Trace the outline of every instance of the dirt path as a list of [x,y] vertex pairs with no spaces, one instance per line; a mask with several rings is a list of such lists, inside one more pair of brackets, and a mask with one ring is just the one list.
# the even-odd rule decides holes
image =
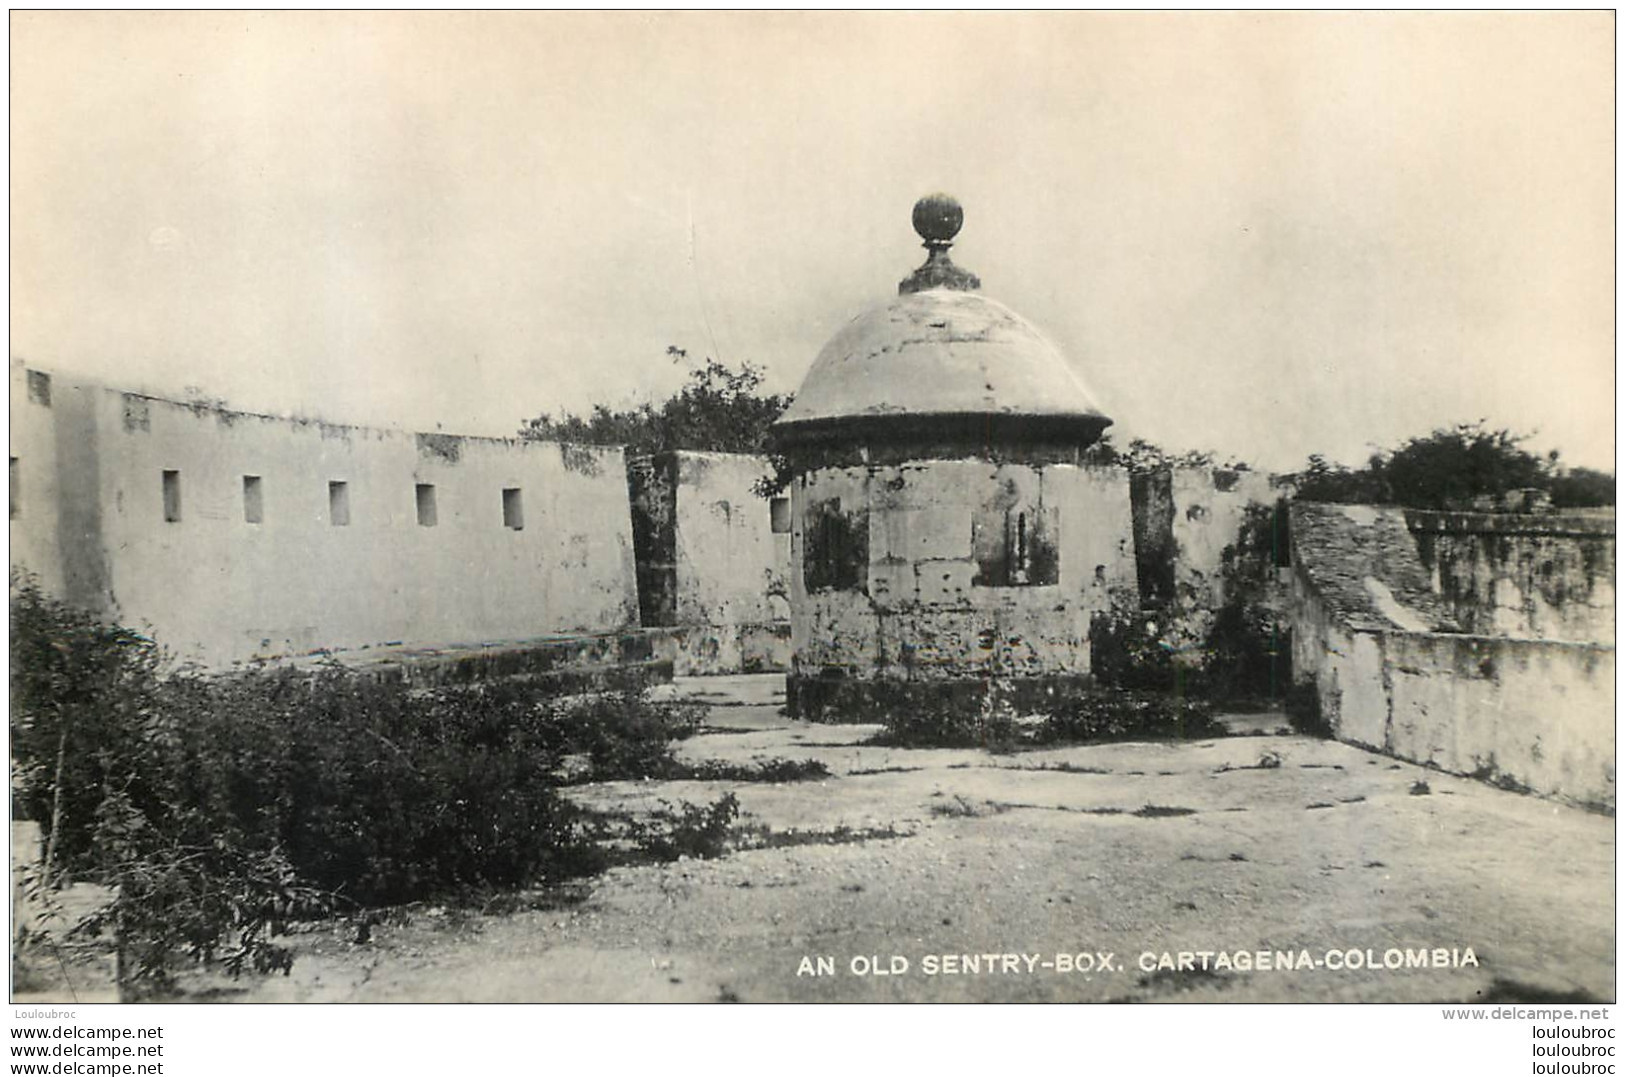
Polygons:
[[[830,780],[787,783],[622,782],[577,788],[573,795],[595,807],[655,808],[661,801],[707,803],[734,791],[747,825],[769,828],[776,841],[825,841],[735,852],[722,858],[616,869],[538,907],[497,914],[424,908],[400,911],[358,944],[352,930],[326,926],[297,937],[293,975],[217,986],[207,997],[248,1001],[1304,1001],[1464,1001],[1576,993],[1614,999],[1614,820],[1436,773],[1332,742],[1287,735],[1240,736],[1185,744],[1123,744],[996,756],[977,751],[883,749],[858,745],[873,727],[805,725],[781,717],[782,678],[712,678],[677,686],[714,704],[706,732],[681,746],[690,759],[818,758],[832,770]],[[1448,967],[1326,969],[1326,951],[1358,951],[1357,960],[1438,950]],[[1218,969],[1218,951],[1304,955],[1321,968]],[[1065,971],[1065,961],[1097,964],[1110,952],[1115,970]],[[1478,965],[1458,962],[1470,946]]]

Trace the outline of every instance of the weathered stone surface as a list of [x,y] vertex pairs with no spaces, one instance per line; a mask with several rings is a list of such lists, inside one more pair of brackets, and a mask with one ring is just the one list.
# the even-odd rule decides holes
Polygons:
[[925,263],[899,283],[899,294],[910,294],[935,289],[972,291],[980,288],[980,280],[977,275],[961,267],[952,261],[946,249],[934,248]]
[[977,293],[939,289],[907,295],[858,317],[837,333],[816,358],[793,403],[775,426],[781,436],[794,439],[804,429],[834,422],[940,415],[1004,415],[1036,420],[1062,418],[1095,435],[1109,423],[1069,363],[1047,339],[1005,305]]
[[757,456],[683,450],[630,461],[628,475],[644,624],[676,627],[674,658],[679,675],[732,673],[786,669],[789,659],[789,586],[790,534],[774,532],[771,504],[752,489],[772,469],[768,460]]
[[[1035,691],[1088,677],[1090,621],[1135,594],[1127,473],[1118,469],[998,464],[989,461],[941,460],[864,468],[823,469],[798,481],[792,489],[798,571],[792,573],[792,686],[789,705],[825,714],[833,701],[861,698],[865,683],[978,684],[988,676],[1033,683]],[[863,516],[862,578],[834,587],[829,572],[807,560],[821,552],[808,544],[806,507],[838,504],[845,516]],[[1052,544],[1050,564],[1035,558],[1032,544],[1040,535]],[[1029,528],[1026,568],[1021,568],[1021,526],[1025,518]]]
[[1612,642],[1615,637],[1615,522],[1612,515],[1409,512],[1405,515],[1431,582],[1463,629],[1482,634],[1592,642]]
[[1292,510],[1295,597],[1292,630],[1294,676],[1313,684],[1323,719],[1340,739],[1448,771],[1478,777],[1512,788],[1524,788],[1610,812],[1616,803],[1614,705],[1615,657],[1612,645],[1426,631],[1412,618],[1429,617],[1435,625],[1448,623],[1446,606],[1426,590],[1426,576],[1400,510],[1299,503]]
[[[1326,608],[1327,614],[1352,627],[1380,630],[1407,626],[1389,615],[1396,605],[1407,611],[1408,616],[1436,630],[1455,631],[1458,627],[1432,588],[1401,509],[1299,502],[1291,506],[1293,552],[1296,569]],[[1381,601],[1366,581],[1380,580],[1391,597],[1391,602]]]

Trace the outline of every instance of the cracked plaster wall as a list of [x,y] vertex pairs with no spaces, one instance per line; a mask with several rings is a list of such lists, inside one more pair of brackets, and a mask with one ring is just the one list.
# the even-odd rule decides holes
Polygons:
[[[1089,632],[1093,618],[1136,594],[1128,476],[1121,469],[1001,463],[974,460],[926,460],[898,465],[820,469],[794,483],[791,590],[793,671],[808,677],[838,671],[849,677],[898,680],[945,680],[1008,676],[1086,675],[1089,671]],[[1035,586],[984,586],[973,583],[988,553],[976,523],[1019,503],[1052,515],[1058,564],[1055,583]],[[864,518],[857,587],[809,590],[806,568],[809,511],[838,501],[841,513]]]
[[1615,609],[1615,539],[1613,514],[1572,513],[1533,515],[1412,511],[1406,515],[1432,583],[1464,630],[1490,635],[1589,642],[1613,642]]
[[[1416,591],[1427,572],[1413,547],[1408,554],[1399,535],[1409,536],[1400,510],[1299,503],[1291,509],[1294,541],[1293,668],[1298,680],[1312,682],[1323,718],[1339,739],[1416,762],[1612,812],[1616,802],[1614,707],[1615,657],[1611,644],[1519,639],[1435,630],[1410,630],[1393,619],[1382,595],[1405,604],[1403,622],[1431,619],[1436,627],[1450,627],[1451,610],[1430,593]],[[1372,579],[1384,584],[1380,591],[1364,585]]]
[[790,646],[789,599],[790,534],[772,532],[770,501],[756,494],[752,487],[772,470],[765,457],[685,451],[675,453],[674,522],[675,624],[680,628],[677,674],[707,674],[782,670],[788,667]]

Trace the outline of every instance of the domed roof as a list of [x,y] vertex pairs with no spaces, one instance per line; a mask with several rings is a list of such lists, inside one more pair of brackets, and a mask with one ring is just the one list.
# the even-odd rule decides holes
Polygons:
[[[851,321],[828,342],[814,361],[791,405],[774,426],[782,444],[855,433],[859,425],[869,434],[906,429],[946,438],[969,436],[981,440],[996,430],[1001,440],[1060,439],[1088,444],[1110,423],[1058,349],[1037,330],[1008,307],[973,291],[979,281],[947,259],[947,241],[957,230],[958,205],[944,196],[931,196],[916,206],[915,221],[931,253],[928,262],[900,285],[900,297]],[[952,218],[952,228],[930,227],[945,216]]]

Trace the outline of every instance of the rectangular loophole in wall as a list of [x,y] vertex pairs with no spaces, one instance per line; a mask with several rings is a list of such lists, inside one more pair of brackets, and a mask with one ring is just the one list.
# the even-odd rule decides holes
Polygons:
[[126,432],[151,432],[150,403],[148,399],[135,394],[125,393],[123,397],[123,426]]
[[162,475],[162,497],[164,518],[166,522],[179,522],[181,518],[181,501],[180,472],[176,470],[163,470]]
[[330,481],[328,484],[329,518],[331,526],[348,526],[351,521],[348,481]]
[[985,506],[973,519],[973,544],[978,566],[972,586],[995,587],[1047,586],[1059,583],[1059,562],[1057,548],[1058,513],[1039,503],[1024,501],[1004,508],[993,505]]
[[524,524],[522,498],[522,492],[520,488],[503,488],[502,493],[502,507],[504,527],[514,530],[523,530]]
[[433,484],[420,484],[416,485],[415,489],[417,522],[419,526],[432,527],[437,525],[437,512],[436,489]]
[[786,496],[777,496],[770,499],[770,520],[771,532],[775,534],[788,534],[792,531],[791,523],[790,498]]
[[843,513],[839,497],[811,504],[804,522],[803,578],[808,591],[866,591],[869,556],[868,513],[864,507]]
[[243,504],[244,522],[251,524],[259,524],[263,522],[263,501],[261,477],[256,475],[243,475]]

